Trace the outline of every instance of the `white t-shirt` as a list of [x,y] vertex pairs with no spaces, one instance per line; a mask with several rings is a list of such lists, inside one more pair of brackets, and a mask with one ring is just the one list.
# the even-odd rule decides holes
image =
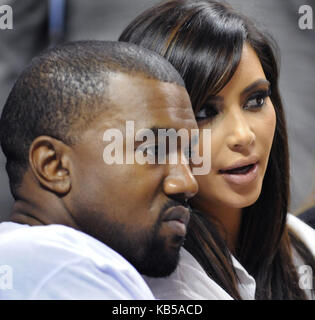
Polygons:
[[154,299],[153,295],[141,276],[131,264],[120,255],[109,247],[92,237],[84,233],[63,225],[33,226],[24,225],[11,222],[2,222],[0,226],[0,299],[116,299]]
[[[196,259],[186,250],[182,247],[180,254],[180,259],[179,264],[175,272],[168,277],[164,278],[152,278],[144,276],[144,278],[151,289],[156,298],[161,299],[185,299],[229,300],[233,299],[230,295],[208,276]],[[239,278],[238,289],[243,300],[251,300],[255,299],[256,281],[245,269],[236,258],[232,256],[233,265]],[[291,230],[295,232],[311,251],[315,257],[315,230],[293,215],[288,214],[287,223]],[[299,267],[303,265],[303,261],[299,257],[294,250],[294,263],[299,272]],[[311,298],[310,294],[310,290],[306,290],[306,294]]]

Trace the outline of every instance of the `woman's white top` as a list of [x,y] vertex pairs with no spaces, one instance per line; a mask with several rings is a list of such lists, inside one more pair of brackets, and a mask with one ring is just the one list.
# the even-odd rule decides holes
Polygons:
[[[169,277],[163,278],[159,278],[143,277],[149,286],[156,298],[168,300],[187,299],[198,300],[198,299],[221,300],[232,300],[233,298],[213,280],[212,281],[194,257],[186,250],[182,248],[180,254],[180,260],[177,269]],[[250,300],[255,299],[256,281],[244,268],[237,260],[236,258],[232,256],[232,261],[239,280],[238,286],[240,295],[243,299]],[[315,258],[315,230],[296,217],[289,213],[287,219],[287,224],[292,231],[304,242],[311,251]],[[293,249],[294,262],[300,277],[299,282],[301,288],[306,290],[306,294],[311,298],[310,290],[312,285],[312,271],[309,266],[305,266],[302,260]]]

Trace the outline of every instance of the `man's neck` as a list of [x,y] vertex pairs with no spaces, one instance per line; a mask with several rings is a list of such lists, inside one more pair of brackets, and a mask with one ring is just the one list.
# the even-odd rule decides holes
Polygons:
[[21,200],[17,200],[14,204],[12,210],[10,218],[10,221],[22,224],[35,225],[43,225],[47,224],[36,214],[36,210],[34,213],[34,207],[26,202]]
[[[68,226],[76,229],[80,229],[75,222],[65,205],[64,200],[53,193],[46,190],[35,187],[31,189],[19,189],[17,199],[13,205],[10,218],[11,221],[23,224],[34,225],[42,225],[59,224]],[[28,191],[30,190],[35,190],[32,192]]]

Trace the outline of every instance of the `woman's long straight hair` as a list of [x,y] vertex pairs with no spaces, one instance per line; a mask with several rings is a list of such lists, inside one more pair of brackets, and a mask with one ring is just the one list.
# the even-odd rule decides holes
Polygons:
[[[286,124],[278,86],[278,65],[275,57],[276,47],[273,41],[259,31],[252,22],[226,4],[205,0],[171,0],[158,5],[146,11],[129,24],[120,37],[120,41],[132,42],[150,49],[162,55],[171,62],[184,79],[194,110],[199,110],[209,95],[215,95],[229,82],[236,70],[240,61],[244,44],[250,44],[259,58],[266,76],[271,85],[271,100],[274,106],[277,120],[274,138],[260,196],[256,202],[243,210],[241,229],[235,254],[237,258],[256,280],[256,299],[306,299],[305,292],[298,287],[298,276],[292,258],[291,243],[302,257],[314,266],[314,260],[311,254],[296,236],[289,234],[286,224],[289,196],[289,161]],[[234,298],[240,299],[237,287],[237,278],[227,248],[214,229],[215,222],[210,223],[199,212],[195,212],[192,216],[185,247],[199,262],[208,274]]]

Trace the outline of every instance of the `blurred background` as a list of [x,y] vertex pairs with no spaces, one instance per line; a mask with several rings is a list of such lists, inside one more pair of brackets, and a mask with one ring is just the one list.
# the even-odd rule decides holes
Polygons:
[[[315,30],[300,30],[298,23],[300,17],[299,10],[300,5],[310,5],[315,15],[315,0],[229,0],[230,4],[255,20],[260,27],[272,34],[278,43],[281,55],[281,68],[280,87],[284,102],[288,124],[291,164],[291,212],[297,212],[306,206],[315,187],[315,34]],[[42,50],[48,47],[64,41],[93,39],[100,40],[116,40],[125,26],[142,11],[159,2],[155,0],[48,0],[0,0],[0,5],[10,5],[13,10],[13,30],[0,30],[0,112],[17,76],[29,61]],[[5,157],[0,150],[0,221],[7,219],[13,200],[9,190],[9,184],[5,169]]]

